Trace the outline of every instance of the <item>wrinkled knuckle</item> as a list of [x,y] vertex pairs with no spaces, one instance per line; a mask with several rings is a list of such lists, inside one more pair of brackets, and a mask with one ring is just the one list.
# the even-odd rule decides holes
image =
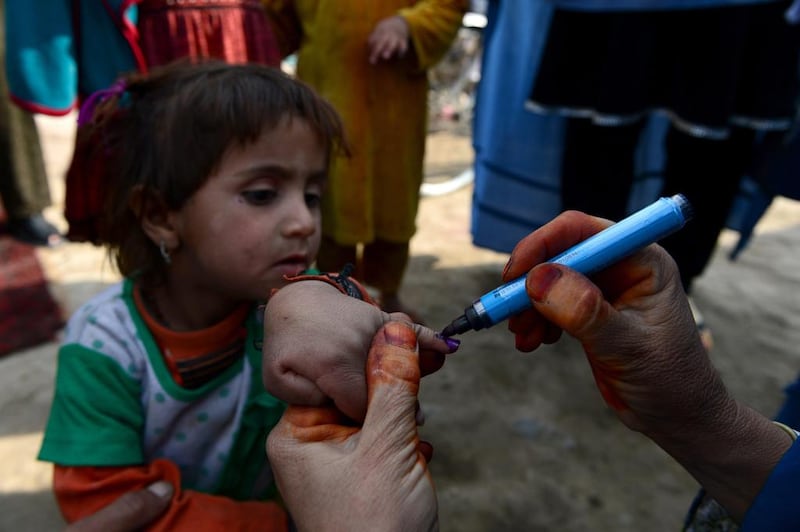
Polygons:
[[602,307],[601,302],[595,294],[590,291],[585,291],[579,294],[574,302],[571,323],[575,328],[582,329],[595,323],[601,311]]
[[268,458],[271,462],[278,462],[278,459],[282,458],[286,447],[282,432],[279,427],[270,431],[270,432],[267,438],[265,447]]
[[662,285],[671,284],[676,284],[680,285],[680,273],[676,262],[672,256],[665,250],[661,248],[660,253],[661,257],[654,267],[655,275],[661,281]]
[[408,324],[413,326],[414,323],[410,316],[402,312],[393,312],[389,314],[384,313],[383,325],[395,321]]
[[558,216],[559,222],[565,225],[572,225],[579,226],[583,225],[586,221],[591,219],[591,216],[581,211],[575,210],[567,210],[562,213]]
[[561,221],[570,222],[574,221],[578,219],[587,216],[579,210],[570,209],[572,210],[567,210],[562,212],[558,217]]

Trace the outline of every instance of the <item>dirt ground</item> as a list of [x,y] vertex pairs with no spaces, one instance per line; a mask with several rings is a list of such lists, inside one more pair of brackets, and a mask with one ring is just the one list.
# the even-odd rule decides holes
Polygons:
[[[697,484],[650,441],[625,429],[603,405],[577,343],[568,338],[532,354],[517,353],[504,324],[490,329],[464,335],[462,346],[441,371],[423,380],[421,401],[427,417],[422,436],[433,443],[436,452],[431,466],[439,495],[442,531],[678,531]],[[749,248],[732,264],[724,254],[736,235],[724,233],[718,254],[704,276],[697,282],[695,297],[714,333],[716,344],[711,354],[734,394],[766,414],[774,413],[781,401],[781,390],[800,370],[800,264],[800,203],[779,199],[763,219]],[[56,348],[55,343],[0,358],[0,530],[60,530],[61,521],[50,492],[50,465],[34,461],[52,395]],[[477,296],[497,286],[507,255],[473,247],[469,233],[471,186],[452,193],[423,199],[405,289],[406,298],[433,328],[444,326]],[[55,294],[67,313],[116,277],[98,250],[86,245],[70,244],[40,253]],[[472,155],[468,137],[442,132],[430,136],[427,169],[430,179],[459,173],[471,165]],[[71,149],[71,118],[40,120],[55,200],[64,198],[60,180]],[[49,216],[58,221],[57,207]]]

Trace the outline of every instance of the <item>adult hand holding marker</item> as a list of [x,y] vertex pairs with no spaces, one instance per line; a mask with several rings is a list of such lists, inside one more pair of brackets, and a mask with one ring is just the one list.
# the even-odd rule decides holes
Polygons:
[[[744,530],[798,530],[800,512],[786,501],[795,499],[800,447],[795,430],[775,423],[731,397],[702,345],[675,264],[663,248],[647,245],[683,226],[690,214],[684,197],[663,199],[608,229],[608,221],[577,212],[565,213],[522,239],[513,252],[503,278],[513,280],[527,272],[527,297],[524,305],[508,306],[474,328],[484,328],[510,316],[509,325],[519,351],[530,352],[565,332],[581,342],[601,396],[627,427],[646,436],[683,466]],[[333,523],[351,524],[355,514],[362,529],[438,529],[436,495],[427,465],[429,447],[420,441],[417,423],[420,368],[419,341],[409,323],[387,321],[375,336],[361,327],[346,327],[354,335],[372,339],[365,372],[363,348],[341,349],[324,340],[319,345],[357,369],[342,373],[342,363],[330,366],[338,372],[335,381],[352,374],[366,381],[368,404],[363,425],[357,426],[336,412],[329,399],[316,408],[291,406],[268,440],[270,459],[284,500],[299,527],[313,529]],[[365,309],[380,312],[374,307],[344,296],[332,286],[316,281],[290,285],[301,294],[316,288],[332,291],[331,310],[339,307],[338,301],[366,305]],[[318,320],[303,319],[308,302],[288,296],[281,302],[295,311],[308,332],[318,332]],[[286,314],[268,308],[264,319],[284,321]],[[322,493],[323,506],[304,504],[315,491]],[[547,252],[578,244],[549,262]],[[352,489],[333,489],[354,478],[370,480],[353,484]],[[577,271],[597,274],[590,280]],[[409,488],[398,495],[397,485]],[[352,394],[353,385],[341,389]],[[326,458],[333,452],[337,460]]]
[[[679,194],[671,197],[662,197],[655,202],[567,250],[549,261],[567,266],[585,275],[591,275],[682,228],[692,215],[691,206],[683,195]],[[525,275],[497,288],[475,300],[462,314],[443,329],[441,335],[447,337],[473,330],[479,330],[496,324],[531,307],[530,299],[525,288]]]

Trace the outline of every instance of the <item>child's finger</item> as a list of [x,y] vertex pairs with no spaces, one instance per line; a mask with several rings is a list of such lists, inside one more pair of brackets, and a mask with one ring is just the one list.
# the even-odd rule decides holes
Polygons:
[[419,353],[419,365],[423,376],[433,373],[441,368],[445,362],[445,355],[454,353],[460,346],[460,340],[455,338],[444,338],[436,331],[418,323],[414,323],[408,315],[400,312],[395,312],[388,315],[390,320],[400,321],[409,325],[413,330],[417,338]]
[[460,340],[453,338],[444,339],[437,331],[420,324],[412,323],[411,325],[417,338],[420,350],[429,350],[439,352],[445,354],[450,354],[455,352],[458,348],[460,344]]
[[312,381],[289,367],[281,367],[278,374],[274,374],[269,370],[270,366],[265,363],[263,373],[263,382],[266,389],[271,394],[284,400],[291,404],[304,405],[321,405],[329,400],[323,391]]

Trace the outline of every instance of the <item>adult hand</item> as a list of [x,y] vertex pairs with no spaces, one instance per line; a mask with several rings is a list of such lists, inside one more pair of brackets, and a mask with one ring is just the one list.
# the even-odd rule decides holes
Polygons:
[[610,222],[573,211],[565,213],[521,241],[512,253],[504,274],[505,281],[527,274],[526,289],[534,308],[510,319],[509,328],[516,336],[517,348],[526,352],[558,339],[561,329],[581,341],[601,394],[628,427],[643,432],[677,460],[736,518],[742,517],[779,459],[792,443],[785,433],[763,416],[731,398],[702,345],[673,260],[661,247],[652,245],[594,276],[593,281],[566,267],[542,262],[607,227]]
[[350,421],[333,407],[311,407],[289,406],[278,425],[271,431],[267,443],[267,451],[281,495],[300,531],[331,530],[364,531],[434,530],[438,528],[437,502],[427,463],[430,457],[430,446],[419,440],[415,417],[420,377],[415,333],[409,325],[401,322],[389,322],[375,334],[369,354],[366,371],[369,394],[369,405],[363,427],[354,427]]
[[97,512],[67,526],[64,532],[131,532],[142,529],[153,521],[165,511],[170,504],[173,491],[172,485],[164,481],[158,481],[141,490],[128,492]]
[[395,57],[403,57],[409,48],[409,29],[408,24],[403,17],[396,15],[381,20],[376,26],[367,40],[369,61],[372,65],[381,60],[385,61]]
[[517,348],[524,351],[534,350],[539,344],[554,342],[563,330],[578,339],[583,345],[599,389],[606,401],[629,427],[639,431],[670,430],[697,419],[698,410],[731,408],[731,400],[703,348],[673,261],[661,247],[653,245],[593,276],[593,282],[567,267],[540,263],[607,227],[611,222],[573,211],[565,213],[521,241],[513,251],[504,274],[506,281],[527,273],[526,288],[535,308],[510,319],[509,328],[515,333]]
[[[367,400],[367,385],[364,374],[366,359],[374,335],[381,326],[390,321],[410,321],[406,315],[399,313],[387,314],[369,303],[344,295],[324,281],[305,280],[287,285],[272,296],[266,306],[264,319],[263,378],[266,389],[275,396],[291,404],[316,406],[332,400],[340,411],[358,422],[365,418]],[[455,351],[431,329],[415,323],[413,327],[420,346],[420,365],[423,376],[436,371],[444,364],[445,354]]]

